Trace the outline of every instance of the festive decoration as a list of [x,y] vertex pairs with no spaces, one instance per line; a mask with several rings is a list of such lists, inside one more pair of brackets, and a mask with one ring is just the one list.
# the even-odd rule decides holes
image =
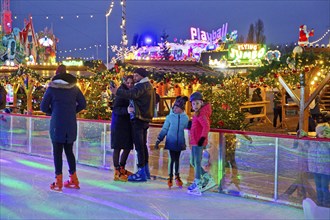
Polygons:
[[[255,82],[261,77],[265,79],[263,83],[271,87],[275,88],[279,86],[277,78],[280,75],[286,82],[291,88],[300,88],[299,80],[299,76],[301,72],[309,73],[312,69],[316,67],[320,69],[319,74],[318,80],[322,80],[329,71],[330,69],[330,53],[320,53],[306,52],[302,53],[302,47],[295,47],[292,53],[286,54],[281,57],[279,61],[273,61],[272,63],[268,63],[268,61],[264,61],[262,66],[250,71],[248,78]],[[306,83],[312,83],[315,76],[310,74],[306,74]]]
[[247,123],[244,123],[245,117],[245,113],[240,111],[240,107],[242,103],[247,101],[247,98],[245,94],[245,91],[248,86],[247,80],[237,75],[234,75],[223,80],[222,86],[218,89],[214,89],[210,86],[206,86],[201,87],[201,91],[203,94],[204,99],[212,105],[211,126],[213,128],[221,128],[235,130],[241,130],[247,127]]
[[305,25],[301,25],[299,28],[299,36],[298,45],[301,46],[308,46],[309,42],[309,37],[315,36],[314,35],[314,31],[313,29],[310,31],[307,30],[307,26]]
[[169,52],[170,48],[167,44],[168,44],[167,40],[169,36],[168,33],[167,35],[165,31],[164,31],[161,37],[161,53],[160,53],[162,58],[166,60],[169,60],[170,58],[171,53]]

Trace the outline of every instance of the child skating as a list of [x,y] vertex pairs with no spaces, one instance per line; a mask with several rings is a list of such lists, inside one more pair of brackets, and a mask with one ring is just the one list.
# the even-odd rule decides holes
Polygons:
[[160,142],[166,137],[165,149],[169,150],[170,160],[168,166],[168,172],[169,176],[168,181],[168,186],[170,189],[173,185],[173,166],[175,169],[175,182],[177,186],[181,188],[183,184],[180,177],[179,172],[179,163],[181,151],[186,149],[184,134],[184,129],[187,128],[189,119],[187,115],[184,111],[186,102],[189,100],[186,96],[181,97],[179,96],[176,100],[173,107],[170,112],[167,116],[162,128],[158,136],[155,147],[157,149]]
[[210,129],[210,117],[212,113],[211,104],[203,102],[203,95],[199,92],[194,92],[190,97],[190,101],[192,105],[192,109],[196,112],[195,113],[192,119],[192,123],[190,133],[190,145],[192,146],[191,159],[190,163],[194,168],[194,181],[188,188],[188,194],[201,195],[205,191],[214,187],[216,184],[212,177],[203,169],[201,165],[203,150],[208,142],[208,133]]

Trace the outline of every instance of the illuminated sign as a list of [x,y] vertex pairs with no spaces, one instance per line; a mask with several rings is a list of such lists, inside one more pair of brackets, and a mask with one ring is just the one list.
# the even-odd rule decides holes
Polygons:
[[261,44],[233,44],[228,46],[228,61],[232,61],[238,63],[244,64],[250,63],[254,63],[264,57],[266,52],[266,46]]
[[199,28],[191,27],[190,30],[191,36],[191,40],[201,40],[206,41],[213,42],[217,40],[222,38],[222,37],[226,36],[228,27],[228,23],[224,23],[226,24],[223,24],[222,28],[216,29],[218,30],[213,30],[209,33]]
[[218,61],[218,59],[209,59],[209,66],[212,67],[220,68],[241,67],[251,67],[260,66],[261,64],[261,59],[264,59],[266,54],[266,46],[262,44],[232,44],[228,46],[228,53],[227,57],[225,56],[221,57]]
[[79,60],[66,60],[62,61],[63,64],[67,66],[82,66],[84,65],[83,61]]

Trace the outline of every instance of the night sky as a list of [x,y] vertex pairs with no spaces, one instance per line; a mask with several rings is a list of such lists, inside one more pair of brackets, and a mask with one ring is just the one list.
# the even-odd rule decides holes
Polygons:
[[[250,24],[254,24],[259,19],[263,20],[267,44],[277,44],[297,42],[299,34],[299,25],[306,24],[308,29],[314,28],[316,35],[309,40],[313,41],[319,39],[330,27],[330,0],[302,0],[298,1],[292,0],[255,1],[217,0],[151,0],[147,1],[137,0],[127,0],[127,32],[129,45],[131,44],[134,35],[146,32],[154,33],[159,39],[164,29],[169,36],[169,41],[173,43],[174,39],[190,39],[190,27],[197,27],[208,32],[219,29],[224,23],[228,22],[228,31],[237,30],[239,35],[246,37]],[[33,22],[36,33],[52,26],[55,34],[59,39],[58,50],[63,52],[58,56],[72,56],[93,57],[106,60],[106,35],[105,14],[110,5],[111,0],[77,0],[73,1],[33,0],[11,0],[10,6],[14,20],[13,27],[24,28],[24,18],[28,18],[30,13],[33,18]],[[115,0],[114,8],[109,18],[109,45],[119,45],[121,38],[121,11],[120,0]],[[86,50],[64,53],[64,50],[87,47]],[[319,43],[329,44],[329,35]],[[102,45],[97,51],[94,45]]]

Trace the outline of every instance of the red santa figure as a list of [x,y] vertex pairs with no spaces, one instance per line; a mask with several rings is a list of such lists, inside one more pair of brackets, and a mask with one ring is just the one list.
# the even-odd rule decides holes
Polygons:
[[314,35],[314,30],[312,29],[311,31],[307,31],[307,26],[305,25],[301,25],[299,28],[299,36],[298,45],[301,46],[307,46],[309,43],[309,37],[315,36]]

